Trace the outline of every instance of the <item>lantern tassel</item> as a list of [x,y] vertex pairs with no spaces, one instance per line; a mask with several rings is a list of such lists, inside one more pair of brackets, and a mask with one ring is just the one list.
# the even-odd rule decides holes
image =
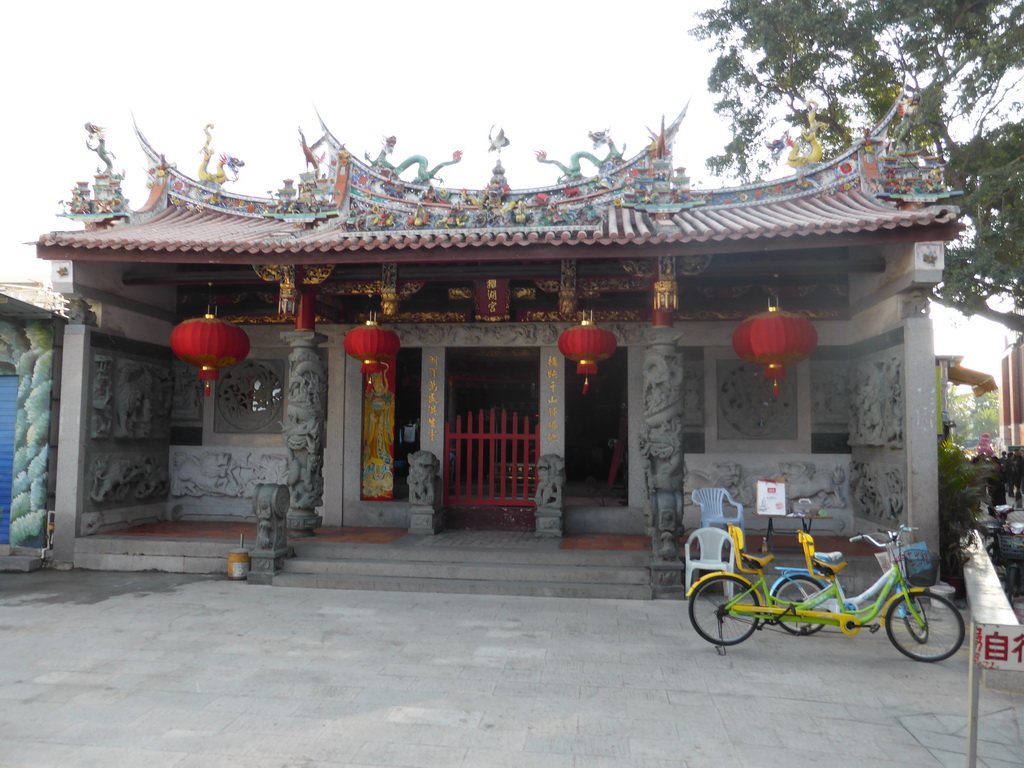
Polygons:
[[589,388],[589,376],[585,376],[582,391],[583,396],[588,394]]
[[778,379],[773,379],[772,394],[773,400],[779,397],[780,391]]

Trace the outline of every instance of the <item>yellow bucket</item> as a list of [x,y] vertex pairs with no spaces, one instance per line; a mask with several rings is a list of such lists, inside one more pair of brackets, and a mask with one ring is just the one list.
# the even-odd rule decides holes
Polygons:
[[[246,580],[250,569],[250,556],[248,550],[242,548],[229,551],[228,560],[228,575],[229,579],[238,580]],[[240,539],[240,547],[244,547],[244,535]]]

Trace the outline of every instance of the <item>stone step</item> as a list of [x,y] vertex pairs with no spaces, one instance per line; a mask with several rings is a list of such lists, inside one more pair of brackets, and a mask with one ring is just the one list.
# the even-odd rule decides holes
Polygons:
[[597,599],[628,599],[651,600],[651,590],[649,585],[635,585],[545,582],[517,582],[494,580],[448,579],[432,578],[416,579],[381,576],[345,576],[303,573],[283,572],[274,576],[273,586],[386,591],[557,597]]
[[519,562],[511,559],[499,559],[492,554],[491,562],[466,562],[455,557],[458,553],[453,553],[453,559],[446,561],[388,561],[360,558],[343,559],[337,558],[296,558],[285,561],[283,568],[286,573],[317,574],[326,576],[385,577],[421,580],[460,579],[471,581],[533,582],[541,583],[556,582],[625,585],[648,585],[650,580],[649,573],[645,565],[580,565],[569,559],[560,563],[552,562],[544,564]]
[[384,561],[421,562],[503,563],[510,562],[535,565],[558,564],[605,566],[633,566],[646,567],[650,560],[650,552],[571,549],[559,549],[559,539],[542,540],[525,547],[510,546],[506,547],[438,546],[426,540],[409,537],[414,543],[408,544],[406,539],[390,544],[362,544],[322,543],[307,539],[289,539],[297,559],[372,559]]
[[7,573],[23,573],[32,572],[38,570],[42,567],[43,560],[40,556],[22,555],[8,555],[0,558],[0,572]]

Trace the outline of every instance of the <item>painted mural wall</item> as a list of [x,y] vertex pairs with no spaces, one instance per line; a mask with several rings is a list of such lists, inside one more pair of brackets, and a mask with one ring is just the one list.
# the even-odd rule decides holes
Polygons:
[[0,375],[18,375],[17,409],[14,436],[10,514],[9,542],[12,547],[42,548],[45,542],[48,483],[49,441],[53,361],[53,322],[40,320],[0,320]]

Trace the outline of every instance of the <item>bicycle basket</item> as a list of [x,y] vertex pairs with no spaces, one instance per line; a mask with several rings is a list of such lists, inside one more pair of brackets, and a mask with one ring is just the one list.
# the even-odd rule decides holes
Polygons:
[[905,548],[903,555],[903,566],[906,579],[910,585],[923,587],[932,586],[937,583],[939,568],[939,557],[930,553],[925,548],[917,549]]
[[875,554],[882,569],[886,571],[895,559],[899,564],[906,580],[911,586],[931,586],[937,583],[939,567],[939,558],[929,553],[925,541],[906,545],[899,549],[894,545],[887,547],[885,552]]
[[1019,535],[1008,533],[999,533],[999,543],[1000,553],[1004,559],[1024,560],[1024,535]]

